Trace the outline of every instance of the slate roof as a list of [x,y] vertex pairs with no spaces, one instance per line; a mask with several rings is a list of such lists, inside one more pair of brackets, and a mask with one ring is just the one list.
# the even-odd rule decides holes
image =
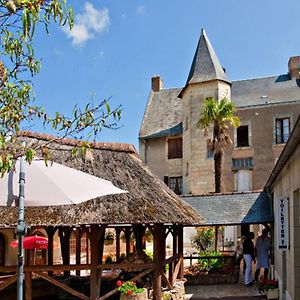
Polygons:
[[232,86],[231,91],[232,95],[231,98],[238,108],[247,106],[271,104],[283,102],[300,101],[300,80],[292,80],[288,74],[283,74],[285,75],[280,75],[262,78],[251,79],[236,81],[232,82]]
[[[287,103],[297,102],[300,101],[300,80],[291,80],[288,74],[273,76],[261,78],[233,81],[231,89],[231,99],[235,104],[237,108],[245,108],[260,105]],[[140,137],[149,136],[171,128],[183,121],[182,112],[182,99],[177,97],[182,88],[171,89],[164,89],[158,92],[153,93],[149,98],[140,132]]]
[[186,87],[190,84],[205,82],[213,80],[221,80],[230,83],[224,70],[220,63],[216,54],[203,28],[201,34],[195,54],[193,60],[189,74],[187,80],[185,87],[180,94],[179,97],[181,97],[183,92]]
[[194,208],[205,220],[202,225],[230,225],[245,224],[266,223],[274,221],[272,205],[272,201],[266,192],[251,192],[247,193],[240,193],[216,195],[194,196],[182,196],[183,200]]
[[151,91],[145,111],[144,116],[139,135],[139,137],[146,137],[174,127],[175,126],[182,122],[182,103],[180,98],[177,97],[182,88],[172,88],[170,89],[163,89],[159,92],[155,92]]
[[159,132],[148,136],[144,137],[144,139],[148,139],[164,137],[177,135],[182,134],[183,130],[183,126],[182,122],[175,126]]

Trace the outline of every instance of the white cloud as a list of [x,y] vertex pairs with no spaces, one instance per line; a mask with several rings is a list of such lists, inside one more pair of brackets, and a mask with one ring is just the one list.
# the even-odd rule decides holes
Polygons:
[[72,44],[76,46],[81,46],[89,40],[94,38],[97,33],[99,34],[107,30],[110,24],[109,12],[107,8],[100,9],[96,9],[91,2],[86,2],[84,6],[84,12],[76,15],[73,27],[71,31],[65,27],[64,30],[68,37],[72,40]]
[[137,13],[140,15],[144,15],[146,11],[145,6],[141,5],[138,5],[137,8]]

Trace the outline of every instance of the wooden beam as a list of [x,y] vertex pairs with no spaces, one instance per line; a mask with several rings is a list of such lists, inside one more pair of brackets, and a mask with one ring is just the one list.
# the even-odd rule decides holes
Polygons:
[[[47,264],[49,265],[53,265],[53,245],[54,235],[57,229],[57,227],[49,226],[45,228],[48,238],[48,259]],[[48,274],[51,276],[53,275],[53,272],[50,271]]]
[[184,259],[180,258],[177,263],[175,267],[172,279],[172,283],[174,284],[176,280],[176,278],[177,278],[181,267],[181,263],[183,260]]
[[116,260],[117,262],[120,258],[120,238],[121,228],[115,228],[116,232]]
[[127,258],[130,254],[130,242],[131,232],[132,234],[131,228],[127,227],[125,229],[124,235],[125,233],[126,247],[126,256]]
[[[72,232],[73,228],[71,227],[59,227],[59,234],[61,246],[61,250],[63,263],[65,265],[69,265],[70,263],[70,236]],[[70,272],[68,271],[64,271],[64,276],[66,276],[66,277],[70,275]]]
[[91,261],[90,282],[90,300],[95,300],[97,299],[98,285],[98,281],[99,271],[97,267],[99,262],[99,248],[100,250],[99,243],[99,231],[100,227],[98,225],[92,224],[94,225],[91,225],[90,237],[91,253]]
[[143,251],[143,238],[145,234],[146,228],[146,227],[141,224],[136,224],[134,225],[133,226],[133,230],[135,238],[135,242],[136,250],[139,251]]
[[[153,271],[153,269],[148,269],[146,270],[132,278],[130,281],[136,281],[140,279]],[[100,300],[104,300],[108,298],[118,292],[118,287],[114,289],[108,293],[97,299]]]
[[[81,263],[81,232],[82,231],[80,227],[75,229],[76,243],[76,265],[80,265]],[[80,276],[80,270],[76,270],[76,276]]]
[[25,300],[32,300],[32,273],[30,272],[26,272],[25,275]]
[[0,286],[0,291],[4,289],[13,283],[17,280],[17,274],[12,275],[9,279],[8,279],[3,282]]
[[[183,247],[184,242],[183,231],[183,227],[182,225],[178,225],[178,253],[182,258],[183,256]],[[181,264],[180,268],[179,277],[182,281],[184,277],[184,272],[183,259],[181,259]]]
[[162,278],[164,282],[165,282],[167,286],[170,290],[173,289],[173,285],[169,282],[168,278],[164,272],[162,272]]
[[[83,270],[87,270],[91,269],[91,264],[83,264],[81,265],[56,265],[52,266],[40,265],[24,266],[24,272],[41,272],[58,271],[62,271]],[[120,263],[116,264],[112,263],[113,264],[99,264],[97,265],[97,269],[103,269],[107,268],[112,269],[120,269],[125,270],[125,271],[130,269],[134,270],[138,270],[148,268],[153,268],[155,264],[153,263],[136,264],[128,263]],[[17,268],[16,266],[8,266],[4,267],[0,267],[0,272],[3,273],[9,273],[16,272]]]
[[164,266],[165,266],[163,262],[165,261],[165,228],[163,224],[155,224],[154,227],[154,238],[153,253],[155,266],[155,270],[153,280],[153,300],[161,300],[162,296],[162,274]]
[[40,272],[35,272],[35,274],[49,282],[58,287],[79,298],[80,299],[85,300],[89,300],[91,299],[87,296],[79,292],[64,284],[56,280],[44,273]]

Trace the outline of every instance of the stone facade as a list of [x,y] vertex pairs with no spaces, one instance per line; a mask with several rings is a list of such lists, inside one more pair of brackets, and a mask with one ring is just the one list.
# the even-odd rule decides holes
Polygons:
[[[290,145],[286,145],[290,147],[284,149],[284,156],[278,161],[280,164],[280,168],[277,168],[278,172],[274,167],[275,178],[272,183],[268,186],[270,191],[273,195],[275,219],[274,246],[275,268],[275,275],[279,280],[279,284],[281,299],[292,300],[300,299],[300,223],[300,175],[299,171],[300,167],[300,147],[299,143],[300,139],[300,122],[299,119],[296,125],[298,128],[292,138],[295,142],[295,148],[290,151],[285,151],[291,149]],[[280,250],[277,232],[280,223],[278,209],[279,211],[279,201],[286,198],[288,199],[288,232],[289,230],[288,246],[288,250]],[[285,294],[285,298],[281,297]]]
[[[208,155],[207,143],[202,131],[197,125],[200,115],[203,99],[210,97],[221,99],[225,97],[234,102],[242,125],[247,127],[247,133],[248,145],[239,147],[237,129],[228,129],[233,142],[231,146],[226,149],[223,160],[222,191],[227,192],[257,190],[262,189],[269,175],[284,146],[285,141],[281,143],[276,140],[276,120],[288,119],[289,125],[289,134],[300,111],[299,56],[291,57],[288,64],[288,74],[269,77],[230,82],[220,64],[206,35],[202,32],[191,68],[187,83],[183,89],[163,89],[161,80],[158,75],[152,78],[152,88],[139,135],[140,145],[140,155],[142,159],[162,180],[166,177],[182,177],[182,188],[181,193],[187,195],[191,194],[198,195],[214,192],[214,162],[212,157]],[[168,139],[182,137],[182,158],[168,159]],[[183,124],[180,132],[174,130],[177,124]]]

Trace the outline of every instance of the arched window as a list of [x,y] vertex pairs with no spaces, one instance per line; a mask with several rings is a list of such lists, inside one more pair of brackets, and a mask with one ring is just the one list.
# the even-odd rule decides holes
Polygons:
[[0,266],[4,266],[5,264],[5,238],[3,234],[1,232],[0,235]]

